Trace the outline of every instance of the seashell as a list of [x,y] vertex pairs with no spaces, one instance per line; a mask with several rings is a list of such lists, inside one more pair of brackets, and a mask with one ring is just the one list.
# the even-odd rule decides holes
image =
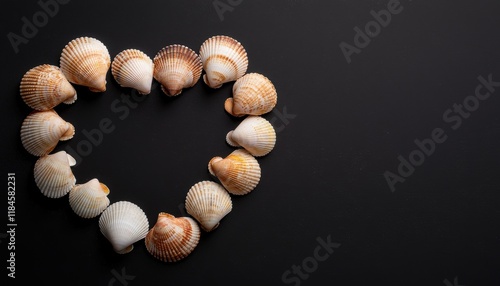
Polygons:
[[64,151],[61,151],[40,157],[36,162],[34,168],[34,178],[36,184],[44,196],[51,198],[59,198],[65,196],[75,185],[76,179],[71,169],[76,163],[75,159]]
[[45,111],[32,111],[24,120],[21,127],[20,135],[23,146],[30,154],[37,156],[41,156],[49,154],[57,145],[59,141],[63,141],[71,139],[75,133],[75,129],[72,124],[63,120],[53,109]]
[[185,46],[174,44],[162,48],[157,54],[154,59],[154,78],[161,84],[162,90],[167,96],[175,96],[180,94],[184,88],[188,88],[194,86],[198,81],[201,76],[203,66],[200,57],[191,49]]
[[20,94],[24,102],[30,107],[36,110],[48,110],[53,108],[61,103],[70,104],[74,103],[77,99],[77,95],[76,91],[57,66],[47,64],[43,64],[32,68],[25,73],[21,81],[20,88]]
[[162,212],[158,214],[157,222],[149,231],[145,238],[145,244],[149,253],[159,260],[166,262],[176,262],[186,257],[194,250],[198,243],[200,238],[200,229],[196,221],[189,217],[179,217],[177,218],[170,214]]
[[217,35],[206,40],[200,47],[200,55],[205,73],[203,79],[206,84],[212,88],[219,88],[225,83],[237,80],[246,73],[248,66],[248,61],[247,52],[240,42],[228,36],[221,35]]
[[123,87],[133,88],[141,94],[145,95],[150,93],[153,79],[153,71],[154,67],[153,62],[150,57],[140,50],[134,49],[126,49],[115,56],[111,65],[111,73],[119,85]]
[[211,181],[201,181],[192,186],[188,192],[185,201],[185,205],[186,211],[200,223],[202,229],[209,232],[218,227],[220,220],[228,214],[232,209],[232,202],[229,194],[222,185]]
[[276,133],[274,128],[271,123],[262,117],[258,116],[250,115],[243,120],[235,129],[236,130],[229,131],[226,137],[226,142],[233,147],[242,147],[254,156],[258,157],[266,155],[274,148],[276,141]]
[[74,212],[79,216],[85,218],[92,218],[96,217],[102,213],[109,205],[110,201],[107,197],[110,191],[108,187],[104,184],[100,183],[98,179],[94,178],[83,184],[78,184],[73,187],[69,193],[69,203]]
[[246,115],[262,115],[271,111],[277,105],[277,92],[272,82],[266,77],[258,73],[249,73],[237,80],[233,86],[233,97],[226,100],[224,106],[225,110],[232,115],[238,117]]
[[229,154],[226,158],[218,157],[214,157],[209,161],[208,168],[209,172],[218,179],[228,192],[234,195],[244,195],[252,191],[256,187],[260,180],[261,174],[261,169],[257,159],[244,149],[238,149]]
[[60,66],[61,70],[68,80],[69,82],[88,87],[93,92],[104,92],[106,89],[106,76],[111,64],[110,55],[106,46],[100,41],[91,37],[79,37],[69,42],[63,49],[60,59]]
[[133,203],[126,201],[120,201],[112,204],[105,209],[99,218],[99,227],[101,232],[108,240],[112,245],[115,252],[121,254],[126,254],[133,250],[133,244],[145,237],[149,229],[149,223],[146,215],[142,209]]

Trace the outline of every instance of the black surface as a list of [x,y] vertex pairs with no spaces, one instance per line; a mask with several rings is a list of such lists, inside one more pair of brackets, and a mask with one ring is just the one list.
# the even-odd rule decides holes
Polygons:
[[[500,151],[500,87],[454,130],[442,114],[474,93],[480,76],[500,81],[499,1],[401,1],[402,12],[392,15],[390,23],[348,63],[339,46],[342,41],[353,45],[354,29],[374,20],[369,11],[386,9],[388,1],[113,1],[72,1],[59,5],[59,11],[15,52],[7,36],[11,32],[22,36],[23,18],[31,19],[42,8],[34,1],[4,1],[2,20],[2,100],[2,172],[4,187],[1,234],[2,280],[17,286],[31,278],[38,285],[439,285],[500,285],[499,256]],[[233,197],[233,210],[214,233],[203,233],[199,244],[192,254],[178,263],[163,263],[149,255],[141,239],[130,254],[118,255],[99,231],[97,219],[81,219],[72,212],[66,197],[54,200],[43,196],[34,183],[33,168],[36,158],[25,151],[19,139],[20,124],[31,110],[19,97],[19,83],[26,70],[43,63],[58,65],[63,46],[75,37],[92,36],[106,44],[112,57],[126,48],[138,48],[153,57],[164,45],[183,44],[197,51],[204,40],[216,34],[233,36],[243,44],[249,55],[249,72],[260,72],[273,80],[279,95],[275,111],[264,116],[278,129],[276,149],[260,160],[263,176],[255,191],[243,197]],[[225,143],[225,134],[241,121],[224,112],[223,101],[231,95],[231,83],[213,91],[201,82],[174,99],[166,97],[155,83],[153,91],[126,114],[112,109],[112,102],[131,95],[131,90],[119,87],[108,72],[107,92],[98,95],[76,85],[78,98],[75,104],[55,107],[58,113],[77,128],[73,139],[59,144],[56,150],[69,150],[86,138],[81,131],[95,129],[103,118],[109,118],[115,127],[73,170],[79,184],[96,177],[110,188],[110,202],[126,200],[141,206],[153,226],[159,211],[183,216],[181,205],[189,188],[198,181],[212,179],[206,167],[211,157],[228,155],[233,149]],[[428,139],[435,128],[441,128],[447,137],[403,183],[397,183],[393,193],[383,175],[387,171],[398,173],[399,154],[406,158],[417,147],[413,141]],[[7,278],[7,175],[10,171],[16,173],[16,279]],[[321,239],[336,243],[334,252],[314,266],[313,257]],[[313,270],[306,276],[284,272],[304,263]],[[218,2],[234,5],[220,16],[215,7]],[[291,118],[283,120],[278,115],[286,111]]]

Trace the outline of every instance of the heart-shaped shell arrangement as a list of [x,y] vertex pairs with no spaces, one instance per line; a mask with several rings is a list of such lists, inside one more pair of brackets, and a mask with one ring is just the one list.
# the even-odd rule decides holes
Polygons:
[[[107,48],[101,41],[91,37],[81,37],[73,39],[63,48],[60,58],[60,66],[45,64],[30,68],[21,79],[20,92],[22,100],[33,109],[22,122],[20,133],[21,143],[30,154],[38,157],[34,167],[34,177],[36,185],[44,196],[54,199],[68,196],[69,205],[76,215],[85,219],[97,218],[100,231],[109,242],[116,253],[123,254],[131,252],[135,243],[143,239],[147,250],[152,256],[163,262],[175,262],[186,258],[197,246],[203,232],[213,232],[233,209],[232,195],[239,196],[247,195],[257,187],[261,177],[261,168],[257,158],[267,155],[274,149],[276,142],[276,133],[271,123],[261,116],[273,110],[277,103],[277,92],[272,82],[264,75],[257,73],[247,73],[248,65],[247,52],[240,42],[228,36],[216,35],[202,42],[198,54],[188,47],[180,44],[171,44],[160,49],[153,59],[138,49],[126,49],[117,54],[112,61]],[[218,88],[233,81],[232,96],[226,100],[223,107],[229,115],[242,119],[238,125],[227,133],[225,140],[228,145],[237,148],[225,157],[216,156],[208,161],[208,172],[214,180],[201,180],[191,186],[187,192],[184,203],[188,216],[177,217],[164,211],[159,212],[155,224],[151,226],[145,213],[138,205],[128,201],[109,202],[110,189],[96,178],[80,183],[76,179],[72,169],[77,163],[73,157],[64,151],[54,151],[58,143],[73,138],[76,127],[59,116],[55,109],[60,103],[71,104],[77,100],[76,91],[72,84],[84,86],[92,92],[106,92],[106,79],[109,68],[113,78],[120,87],[133,89],[145,96],[151,93],[153,79],[158,81],[164,94],[168,96],[178,96],[186,89],[193,87],[203,75],[203,82],[211,88]]]

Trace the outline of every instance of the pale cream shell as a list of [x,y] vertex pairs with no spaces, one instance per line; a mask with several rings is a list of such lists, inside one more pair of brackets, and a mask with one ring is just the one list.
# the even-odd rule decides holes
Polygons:
[[258,157],[264,156],[271,152],[274,148],[276,143],[276,133],[274,128],[271,123],[261,116],[256,116],[250,115],[243,120],[234,130],[228,132],[226,138],[226,142],[233,147],[242,147],[251,153],[253,156]]
[[185,201],[185,206],[187,213],[194,217],[198,222],[203,230],[209,232],[218,227],[220,222],[232,209],[232,203],[230,195],[223,186],[215,182],[209,181],[201,181],[192,186],[188,192]]
[[79,37],[69,42],[62,51],[60,59],[60,66],[61,70],[68,80],[69,82],[87,87],[93,92],[102,92],[106,91],[106,76],[111,64],[111,60],[109,52],[107,48],[100,40],[90,37]]
[[145,245],[148,252],[156,258],[164,262],[175,262],[183,259],[189,255],[195,249],[199,242],[200,238],[200,229],[195,220],[189,217],[181,217],[177,218],[170,214],[162,212],[158,216],[157,221],[153,227],[151,228],[145,238]]
[[152,60],[148,55],[141,51],[136,49],[126,49],[115,56],[111,65],[111,73],[118,84],[123,87],[133,88],[141,94],[145,95],[150,93],[153,79],[153,75],[154,65]]
[[248,115],[262,115],[271,111],[277,105],[277,93],[274,85],[268,78],[261,74],[257,73],[250,73],[245,75],[236,81],[233,86],[233,97],[226,100],[224,106],[225,110],[230,114],[237,117]]
[[123,254],[128,253],[133,250],[134,243],[144,238],[149,230],[149,223],[146,215],[140,207],[133,203],[126,201],[118,201],[107,207],[102,213],[99,218],[99,227],[101,232],[108,240],[112,245],[113,249],[116,253]]
[[198,81],[201,76],[203,66],[200,57],[191,49],[183,45],[174,44],[162,48],[157,54],[154,59],[154,78],[161,84],[162,90],[167,96],[175,96],[180,94],[183,89],[194,86]]
[[204,82],[211,88],[219,88],[225,83],[237,80],[246,73],[248,66],[248,58],[246,50],[240,42],[231,37],[223,35],[216,35],[204,41],[200,48],[200,55],[205,73],[203,77]]
[[73,187],[69,193],[69,203],[73,211],[79,216],[83,218],[94,218],[101,214],[109,205],[110,201],[108,197],[110,190],[105,184],[101,183],[98,179],[94,178],[83,184],[78,184]]
[[64,151],[59,151],[59,152],[43,156],[37,159],[34,168],[34,179],[37,186],[43,195],[50,198],[60,198],[66,195],[75,185],[76,179],[71,169],[76,163],[75,159]]
[[77,92],[61,71],[59,67],[47,64],[43,64],[32,68],[24,74],[20,84],[20,93],[21,97],[26,104],[33,109],[42,111],[52,109],[61,103],[70,104],[74,103],[77,98]]
[[45,111],[32,111],[23,121],[20,132],[21,141],[25,149],[31,154],[37,156],[41,156],[49,154],[57,145],[59,141],[63,141],[71,139],[75,133],[75,129],[73,125],[63,119],[52,109]]

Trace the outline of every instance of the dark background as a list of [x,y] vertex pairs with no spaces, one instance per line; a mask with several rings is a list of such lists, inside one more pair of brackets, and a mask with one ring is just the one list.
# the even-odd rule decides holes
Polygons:
[[[2,12],[2,105],[2,174],[4,178],[3,214],[7,215],[7,172],[16,173],[16,280],[6,277],[7,253],[6,222],[0,226],[2,279],[15,286],[30,279],[41,285],[300,285],[282,274],[303,262],[314,268],[301,285],[500,285],[499,264],[500,142],[500,90],[495,92],[455,130],[442,117],[444,112],[474,93],[480,75],[500,82],[499,1],[401,1],[402,11],[348,63],[338,46],[342,41],[353,45],[354,29],[374,19],[369,11],[386,9],[388,1],[226,1],[71,1],[62,5],[16,53],[7,36],[10,32],[22,36],[23,16],[30,21],[43,8],[35,1],[4,1]],[[97,218],[84,220],[73,213],[66,198],[52,199],[43,196],[34,183],[33,168],[36,158],[25,151],[19,139],[20,124],[31,110],[19,96],[19,83],[24,73],[40,63],[59,65],[60,52],[69,41],[79,36],[92,36],[106,44],[112,58],[125,48],[138,48],[153,57],[164,45],[183,44],[198,52],[202,41],[216,34],[233,36],[243,44],[249,55],[248,72],[260,72],[272,80],[279,94],[275,110],[265,116],[277,129],[277,147],[260,161],[263,177],[255,190],[244,197],[233,197],[233,210],[214,233],[203,233],[195,251],[178,263],[163,263],[149,255],[141,239],[130,254],[117,255],[99,231]],[[108,72],[107,92],[99,95],[77,85],[78,98],[75,104],[55,107],[58,113],[77,128],[72,140],[60,143],[54,151],[74,149],[85,137],[81,131],[96,129],[103,118],[109,118],[116,128],[72,169],[79,184],[96,177],[110,188],[111,203],[127,199],[143,208],[152,227],[160,211],[183,216],[182,204],[190,187],[200,180],[213,180],[206,167],[212,156],[225,156],[233,150],[224,140],[227,132],[237,126],[241,119],[231,117],[223,109],[223,101],[231,95],[231,82],[214,91],[201,82],[175,98],[167,98],[155,82],[152,92],[125,115],[112,110],[113,101],[131,97],[133,91],[119,87]],[[402,183],[397,183],[392,193],[383,175],[387,171],[397,174],[399,154],[405,158],[417,148],[413,140],[429,138],[433,129],[442,128],[448,138]],[[319,238],[341,244],[325,261],[310,264]],[[218,3],[225,3],[232,9],[217,13]]]

